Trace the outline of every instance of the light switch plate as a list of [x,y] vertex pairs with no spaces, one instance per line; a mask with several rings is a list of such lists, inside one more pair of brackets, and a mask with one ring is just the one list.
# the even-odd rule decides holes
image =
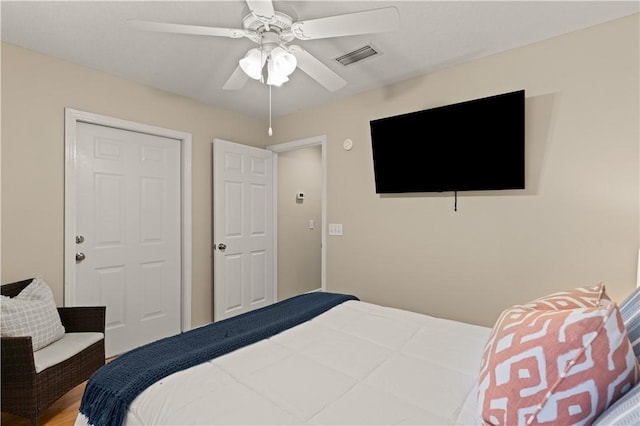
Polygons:
[[341,236],[343,235],[343,231],[342,224],[329,224],[329,235],[332,236]]

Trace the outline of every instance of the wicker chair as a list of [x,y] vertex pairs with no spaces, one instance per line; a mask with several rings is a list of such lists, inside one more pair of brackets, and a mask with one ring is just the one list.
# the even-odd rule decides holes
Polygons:
[[[38,416],[54,402],[66,393],[89,378],[96,370],[105,364],[105,351],[104,338],[63,361],[36,373],[31,336],[25,337],[1,337],[1,407],[2,411],[29,418],[32,425],[36,425]],[[59,307],[58,311],[66,333],[83,332],[105,332],[105,307]],[[1,295],[14,297],[33,280],[29,279],[0,286]]]

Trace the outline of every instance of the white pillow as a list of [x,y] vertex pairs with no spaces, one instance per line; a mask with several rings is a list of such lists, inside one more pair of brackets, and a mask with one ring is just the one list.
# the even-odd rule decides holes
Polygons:
[[33,351],[36,351],[63,337],[65,332],[59,316],[51,290],[41,277],[35,279],[16,296],[12,298],[5,296],[1,296],[0,307],[1,311],[0,322],[0,333],[2,337],[11,337],[32,336]]

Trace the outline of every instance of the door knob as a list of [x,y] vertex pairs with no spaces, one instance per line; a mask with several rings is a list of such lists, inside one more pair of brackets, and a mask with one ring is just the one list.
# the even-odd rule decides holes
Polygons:
[[227,244],[221,243],[219,244],[218,245],[218,249],[221,250],[225,250],[227,246],[225,245]]
[[75,254],[75,258],[76,262],[80,262],[84,260],[85,260],[86,257],[84,253],[80,252],[78,252]]

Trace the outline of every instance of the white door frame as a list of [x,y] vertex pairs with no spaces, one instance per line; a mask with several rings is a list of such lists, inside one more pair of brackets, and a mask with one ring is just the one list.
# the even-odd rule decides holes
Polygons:
[[191,146],[192,134],[144,124],[69,108],[65,108],[65,185],[64,220],[64,306],[76,306],[75,296],[76,278],[75,268],[76,202],[76,176],[77,160],[76,156],[77,136],[77,127],[80,122],[111,127],[146,134],[175,139],[180,142],[181,152],[181,258],[181,330],[185,331],[191,328],[191,291],[192,259],[191,168]]
[[[274,152],[273,174],[274,178],[274,247],[278,247],[277,238],[278,230],[277,223],[278,171],[278,153],[313,146],[320,145],[322,153],[322,161],[321,168],[322,172],[321,193],[321,278],[321,291],[327,292],[326,279],[326,214],[327,210],[326,149],[326,135],[321,135],[274,145],[267,146],[266,149]],[[274,252],[274,279],[275,299],[277,302],[277,248]]]

